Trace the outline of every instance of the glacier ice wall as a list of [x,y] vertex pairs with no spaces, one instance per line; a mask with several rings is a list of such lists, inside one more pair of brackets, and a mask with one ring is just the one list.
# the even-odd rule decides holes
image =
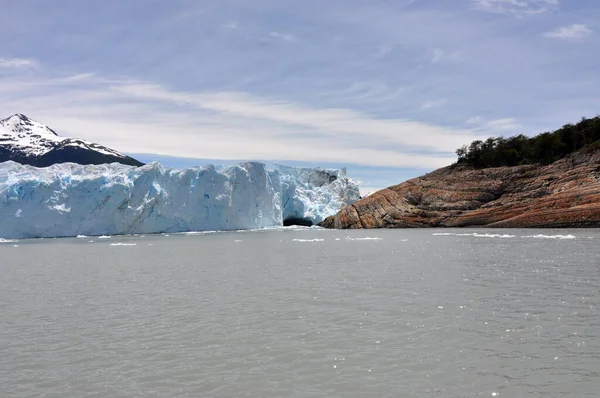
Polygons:
[[279,175],[282,197],[282,216],[284,220],[293,218],[305,220],[315,225],[327,216],[335,214],[344,207],[360,199],[358,186],[346,176],[346,169],[297,168],[277,165],[275,170]]
[[82,166],[70,163],[58,164],[42,169],[11,162],[0,163],[0,238],[25,238],[175,232],[210,230],[233,230],[262,228],[282,225],[284,217],[298,217],[316,223],[359,198],[358,188],[345,174],[345,170],[299,169],[278,166],[270,171],[263,163],[247,162],[217,170],[214,166],[181,170],[166,168],[157,163],[139,167],[116,164]]

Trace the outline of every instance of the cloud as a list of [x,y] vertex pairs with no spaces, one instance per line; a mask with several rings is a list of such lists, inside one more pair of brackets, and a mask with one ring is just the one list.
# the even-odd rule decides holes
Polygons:
[[515,118],[501,118],[503,119],[498,119],[487,122],[483,127],[483,128],[491,130],[514,130],[518,129],[522,127]]
[[[315,129],[321,136],[330,136],[338,138],[341,145],[344,139],[353,138],[361,140],[364,146],[368,138],[371,142],[382,141],[388,144],[401,145],[436,151],[449,151],[462,136],[471,136],[470,132],[403,119],[377,118],[356,110],[340,108],[317,108],[288,101],[267,99],[240,92],[206,92],[194,93],[174,91],[160,85],[142,84],[130,84],[112,87],[121,93],[144,100],[151,100],[180,105],[237,117],[301,128],[308,133]],[[428,107],[444,105],[446,99],[428,102]],[[419,131],[419,135],[415,136],[414,131]]]
[[442,106],[446,104],[448,102],[447,99],[438,99],[440,100],[435,100],[424,102],[421,106],[422,109],[429,109]]
[[95,73],[82,73],[80,74],[73,75],[65,78],[63,79],[67,82],[71,82],[84,81],[95,77]]
[[434,49],[432,54],[431,61],[432,63],[436,63],[441,61],[444,57],[445,54],[443,50],[437,48],[435,49]]
[[479,116],[475,116],[470,118],[465,121],[466,124],[474,125],[482,123],[483,119]]
[[386,84],[378,78],[371,80],[365,80],[349,82],[344,87],[338,88],[318,94],[319,102],[327,104],[336,104],[329,107],[333,107],[342,104],[347,108],[365,109],[374,114],[395,114],[400,107],[409,106],[413,109],[415,108],[415,98],[408,95],[409,90],[404,87]]
[[391,88],[384,84],[378,81],[361,81],[359,82],[354,82],[348,87],[342,91],[339,95],[346,99],[363,100],[383,99],[385,101],[389,101],[397,98],[399,94],[403,91],[402,88]]
[[221,27],[226,29],[230,29],[234,30],[239,28],[239,25],[237,21],[228,21],[221,25]]
[[515,118],[503,118],[486,121],[484,121],[481,117],[477,116],[467,120],[466,123],[472,125],[477,125],[474,128],[475,131],[479,131],[485,134],[494,134],[494,132],[508,132],[517,133],[517,131],[523,127]]
[[[175,90],[156,84],[113,80],[90,74],[81,74],[63,78],[41,78],[19,82],[12,81],[11,89],[0,95],[0,108],[10,113],[23,113],[52,127],[61,134],[79,137],[104,144],[129,153],[150,153],[180,157],[216,159],[251,159],[351,163],[374,166],[435,168],[454,162],[454,149],[476,138],[476,133],[411,120],[377,117],[353,109],[320,107],[286,100],[258,96],[240,92],[190,92]],[[4,82],[9,80],[0,78],[0,84],[5,88]]]
[[551,11],[557,8],[559,4],[559,0],[471,0],[471,2],[476,9],[487,12],[506,14],[511,14],[520,17],[530,15],[539,14]]
[[14,69],[18,69],[37,68],[39,63],[33,59],[19,58],[0,58],[0,68]]
[[[578,21],[596,30],[591,21],[600,18],[600,11],[588,2],[564,2],[565,15],[546,15],[520,20],[514,18],[557,9],[559,2],[518,0],[490,1],[382,1],[308,0],[299,7],[282,7],[274,0],[207,2],[182,1],[157,3],[137,19],[143,0],[119,2],[118,10],[97,5],[85,7],[76,1],[67,2],[60,10],[41,10],[33,0],[23,0],[0,12],[0,56],[40,59],[40,68],[0,69],[0,107],[6,115],[20,111],[51,126],[61,133],[99,141],[120,150],[199,158],[299,160],[321,163],[329,159],[372,165],[436,167],[453,161],[455,149],[482,136],[547,131],[584,116],[594,116],[597,111],[599,85],[596,71],[600,56],[585,44],[569,47],[569,57],[557,52],[543,33]],[[28,24],[17,23],[21,15],[28,15]],[[385,183],[365,182],[369,186],[381,186]],[[464,122],[477,114],[482,118]],[[587,19],[566,19],[578,15]]]
[[383,58],[391,52],[392,52],[393,48],[392,46],[388,45],[379,45],[377,49],[376,56],[379,58]]
[[271,37],[286,41],[296,41],[296,37],[294,35],[277,32],[270,32],[269,35]]
[[544,37],[569,40],[573,40],[582,39],[592,34],[594,32],[584,24],[573,24],[573,25],[557,28],[554,30],[544,33]]
[[436,63],[445,62],[452,63],[456,64],[461,62],[461,57],[458,52],[448,53],[443,50],[439,48],[435,48],[430,55],[430,59],[431,63]]

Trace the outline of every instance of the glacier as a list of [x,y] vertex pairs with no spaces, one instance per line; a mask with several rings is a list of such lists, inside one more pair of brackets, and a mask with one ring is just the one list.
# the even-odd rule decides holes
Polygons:
[[358,185],[347,176],[344,169],[298,168],[277,165],[271,168],[260,162],[248,162],[217,168],[211,165],[181,170],[168,168],[158,163],[137,167],[116,163],[97,165],[82,165],[71,163],[56,164],[45,168],[38,168],[9,161],[0,163],[0,238],[9,239],[136,234],[220,230],[240,230],[282,226],[287,219],[310,225],[317,223],[360,198]]

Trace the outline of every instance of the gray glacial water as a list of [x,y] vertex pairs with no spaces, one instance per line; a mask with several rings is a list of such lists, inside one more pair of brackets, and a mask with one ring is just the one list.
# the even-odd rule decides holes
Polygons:
[[404,397],[600,397],[600,230],[401,230],[333,231],[313,229],[160,236],[32,240],[0,243],[0,397]]

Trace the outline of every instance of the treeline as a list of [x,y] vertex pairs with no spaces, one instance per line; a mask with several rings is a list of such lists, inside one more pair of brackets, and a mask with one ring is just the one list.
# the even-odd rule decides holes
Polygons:
[[457,149],[458,163],[467,163],[479,168],[491,167],[512,166],[527,164],[548,164],[560,159],[573,152],[591,144],[600,145],[600,115],[590,119],[584,118],[576,124],[568,124],[553,132],[546,132],[533,137],[528,137],[523,134],[507,138],[501,137],[491,137],[484,141],[478,140],[474,141],[470,144]]

